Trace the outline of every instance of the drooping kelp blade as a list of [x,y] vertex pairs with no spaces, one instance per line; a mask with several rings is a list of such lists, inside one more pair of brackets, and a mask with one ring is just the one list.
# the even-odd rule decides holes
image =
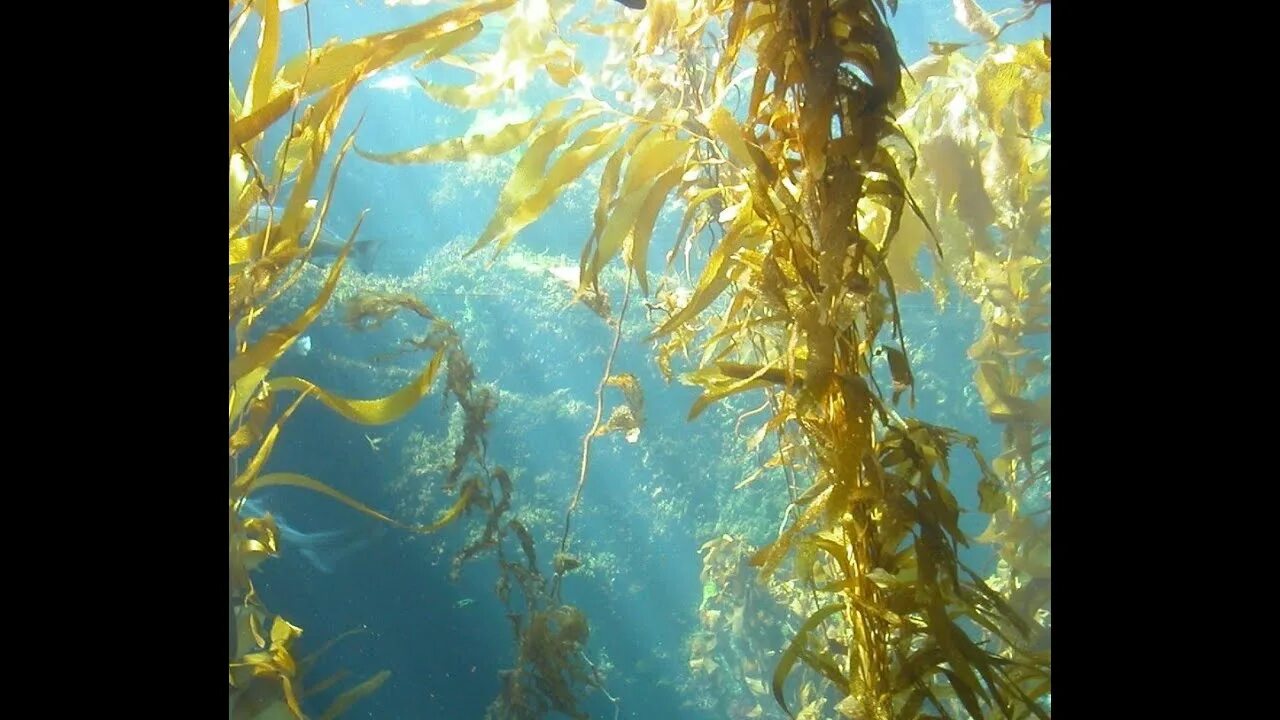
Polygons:
[[553,120],[546,125],[533,137],[527,150],[518,163],[512,175],[500,193],[497,209],[484,231],[467,253],[473,254],[502,236],[508,225],[526,199],[538,192],[543,183],[547,163],[552,152],[559,147],[578,124],[600,113],[601,109],[593,104],[586,104],[568,116]]
[[[628,163],[619,198],[600,233],[593,258],[582,274],[584,285],[593,284],[606,263],[620,251],[624,239],[637,225],[637,216],[645,209],[647,218],[655,219],[662,202],[684,173],[683,160],[691,146],[687,140],[650,135],[635,150]],[[642,231],[643,248],[647,253],[647,240],[652,230],[652,225]],[[647,283],[642,279],[642,287],[647,288]]]
[[540,184],[532,193],[524,198],[510,215],[494,242],[498,251],[507,247],[519,231],[533,222],[549,208],[558,196],[592,164],[609,151],[623,130],[622,124],[613,123],[586,131],[553,163]]
[[295,57],[283,66],[270,85],[270,97],[266,97],[268,74],[276,61],[279,41],[278,12],[264,3],[264,28],[258,59],[251,77],[249,94],[232,131],[233,140],[239,143],[251,139],[293,107],[303,97],[322,91],[348,79],[361,77],[412,56],[424,54],[438,57],[449,52],[478,35],[482,27],[480,20],[484,15],[510,7],[516,0],[493,0],[450,10],[410,27],[372,35],[346,43],[332,44]]
[[347,399],[325,391],[309,381],[296,377],[275,378],[270,384],[273,391],[294,390],[310,394],[346,419],[363,425],[379,425],[391,423],[401,418],[429,393],[432,384],[439,371],[445,353],[438,352],[415,380],[394,393],[383,398],[360,400]]
[[454,504],[448,509],[433,523],[426,525],[414,525],[400,522],[319,481],[304,475],[295,473],[271,473],[259,476],[253,486],[254,490],[274,486],[286,486],[308,489],[325,495],[364,514],[382,521],[401,529],[423,534],[435,532],[457,519],[471,502],[476,491],[476,486],[474,482],[464,484]]
[[357,154],[372,161],[395,165],[404,164],[430,163],[446,161],[463,161],[476,156],[494,156],[508,152],[524,142],[544,117],[540,115],[523,122],[507,124],[500,130],[488,135],[473,135],[462,138],[454,138],[443,142],[430,144],[411,150],[387,153],[374,153],[357,148]]
[[784,684],[797,660],[804,659],[802,655],[807,643],[807,635],[829,616],[844,609],[844,605],[840,603],[832,603],[817,610],[801,626],[780,658],[772,679],[772,692],[779,705],[789,716],[794,717],[785,700],[784,693]]

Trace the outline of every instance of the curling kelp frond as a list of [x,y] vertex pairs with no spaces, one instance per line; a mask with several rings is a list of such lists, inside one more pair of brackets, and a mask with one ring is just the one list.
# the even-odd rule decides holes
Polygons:
[[[316,297],[292,320],[264,331],[258,328],[282,293],[297,280],[303,262],[309,257],[331,202],[336,176],[351,140],[342,147],[325,190],[319,199],[311,196],[352,89],[367,75],[389,64],[413,57],[437,58],[478,33],[482,15],[511,6],[514,0],[496,0],[456,8],[404,29],[372,35],[347,43],[332,42],[280,64],[283,12],[303,5],[295,2],[232,3],[231,44],[255,18],[260,30],[246,87],[231,84],[229,110],[229,321],[236,333],[229,365],[229,530],[231,574],[230,715],[235,720],[289,717],[303,719],[301,675],[292,647],[301,630],[277,615],[267,636],[260,630],[271,616],[254,592],[250,571],[278,551],[279,530],[270,518],[245,518],[237,511],[244,498],[260,487],[289,484],[325,494],[371,516],[418,532],[431,532],[459,517],[474,495],[474,487],[463,488],[454,507],[428,526],[402,524],[313,478],[295,474],[262,472],[290,416],[310,397],[356,423],[385,424],[405,415],[430,389],[445,356],[435,352],[415,381],[382,399],[351,399],[338,396],[301,378],[272,378],[274,365],[325,309],[344,268],[355,234],[338,255]],[[385,671],[340,694],[322,718],[335,718],[387,679]],[[265,131],[289,115],[289,131],[274,152],[260,147]],[[250,214],[268,207],[267,221],[246,232]],[[274,412],[281,393],[297,393],[278,415]],[[289,17],[308,20],[308,9]],[[315,228],[309,239],[304,233],[307,227]]]

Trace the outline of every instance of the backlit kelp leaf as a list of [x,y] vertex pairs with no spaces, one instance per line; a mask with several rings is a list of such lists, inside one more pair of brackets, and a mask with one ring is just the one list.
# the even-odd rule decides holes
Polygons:
[[[843,603],[831,603],[814,612],[799,628],[780,657],[772,679],[771,685],[774,698],[782,709],[793,719],[797,716],[789,709],[784,696],[784,684],[792,669],[804,650],[808,633],[812,631],[828,617],[844,609]],[[841,692],[845,692],[848,688],[840,687]]]
[[[579,277],[585,278],[584,270],[594,259],[599,239],[608,221],[610,207],[613,203],[617,192],[623,163],[649,135],[656,127],[652,125],[645,125],[630,132],[625,142],[609,159],[604,166],[599,186],[597,203],[593,216],[593,227],[592,234],[584,245],[580,262]],[[591,282],[580,281],[580,285],[591,286]]]
[[812,494],[806,493],[812,500],[795,521],[780,534],[776,540],[753,553],[750,558],[750,564],[760,569],[761,576],[766,576],[772,573],[785,557],[798,537],[812,524],[820,519],[827,511],[828,501],[832,498],[833,488],[829,481],[820,481],[813,487],[821,487],[820,491]]
[[578,124],[600,113],[602,109],[594,104],[586,104],[568,116],[551,121],[535,135],[500,194],[496,211],[475,244],[464,254],[470,256],[501,236],[511,218],[516,214],[522,204],[542,187],[546,165],[552,152],[564,143],[568,135]]
[[477,74],[474,80],[462,85],[441,85],[425,82],[420,83],[426,93],[436,101],[461,109],[477,109],[491,104],[501,93],[522,91],[540,68],[550,63],[563,63],[566,58],[572,57],[573,49],[560,39],[554,17],[539,13],[536,5],[507,15],[497,50],[480,60],[468,63],[467,68]]
[[685,375],[685,382],[706,388],[703,394],[695,400],[688,414],[688,420],[693,420],[714,402],[738,393],[760,388],[768,387],[776,383],[785,383],[786,377],[785,371],[771,366],[747,366],[734,363],[718,363],[714,366],[704,367]]
[[470,110],[482,108],[494,103],[504,88],[499,84],[488,84],[472,83],[460,86],[442,85],[418,80],[421,86],[428,96],[437,102],[459,109]]
[[363,425],[382,425],[398,420],[415,407],[418,402],[428,394],[441,366],[445,353],[437,352],[415,380],[393,393],[381,398],[360,400],[343,398],[326,391],[307,380],[297,377],[276,378],[271,381],[272,391],[294,390],[310,394],[346,419]]
[[[719,214],[723,205],[723,198],[730,193],[730,189],[719,186],[699,190],[687,199],[685,211],[682,218],[681,226],[675,236],[675,244],[666,257],[668,270],[672,266],[681,245],[688,242],[702,230],[711,216]],[[720,199],[718,203],[711,203],[711,207],[701,215],[702,221],[689,234],[689,229],[695,217],[699,217],[698,212],[699,208],[716,198]],[[682,179],[692,182],[697,178],[691,178],[687,175]],[[693,168],[689,173],[695,172],[698,168]]]
[[510,151],[525,141],[544,118],[558,113],[564,101],[559,100],[551,102],[542,113],[524,122],[508,124],[498,131],[489,135],[473,135],[423,146],[412,150],[390,153],[374,153],[357,148],[357,154],[372,161],[395,165],[449,161],[464,161],[477,156],[494,156]]
[[321,720],[332,720],[348,710],[357,701],[377,690],[391,675],[390,670],[383,670],[360,684],[344,692],[336,698],[321,716]]
[[1043,121],[1043,108],[1050,91],[1048,59],[1040,42],[1033,41],[1019,46],[1006,46],[996,53],[983,58],[973,75],[977,86],[976,106],[989,118],[991,128],[998,139],[1006,133],[1006,119],[1013,119],[1014,127],[1008,130],[1026,135],[1039,127]]
[[283,92],[299,86],[308,95],[332,86],[352,76],[358,70],[362,76],[420,53],[444,54],[476,36],[482,28],[480,21],[484,15],[510,7],[516,0],[492,0],[451,9],[415,25],[392,31],[374,34],[346,43],[333,43],[293,58],[282,67],[275,80],[275,91]]
[[624,239],[635,225],[636,217],[652,190],[660,190],[663,198],[673,184],[669,180],[664,189],[653,182],[677,166],[683,174],[682,160],[690,148],[688,141],[649,134],[633,152],[628,163],[620,194],[599,237],[591,262],[583,268],[582,281],[584,285],[596,285],[600,269],[620,251]]
[[416,54],[442,55],[475,37],[481,28],[478,18],[486,13],[502,9],[512,4],[515,0],[496,0],[467,8],[458,8],[404,29],[371,35],[345,44],[333,43],[294,58],[282,67],[270,87],[270,99],[265,96],[267,89],[262,79],[274,68],[278,55],[278,16],[271,26],[274,37],[268,37],[266,17],[274,11],[264,10],[264,36],[261,44],[271,52],[260,51],[250,83],[250,92],[232,129],[233,143],[243,143],[255,137],[299,103],[303,97],[322,91],[345,81],[358,81],[372,72]]
[[740,214],[734,221],[726,234],[711,253],[699,279],[698,283],[688,303],[674,314],[649,336],[651,340],[671,332],[683,324],[692,320],[712,303],[729,284],[730,280],[740,268],[734,257],[740,250],[755,248],[765,240],[763,223],[758,223],[754,214]]
[[247,415],[243,418],[239,427],[232,433],[229,443],[229,456],[235,456],[243,450],[256,444],[261,438],[268,421],[273,405],[270,393],[264,392],[255,396],[249,405]]
[[435,532],[457,519],[472,502],[477,492],[477,484],[474,480],[464,483],[454,504],[437,518],[434,523],[423,525],[402,523],[332,488],[326,484],[304,475],[293,473],[270,473],[259,476],[253,486],[254,490],[275,486],[286,486],[308,489],[327,496],[357,511],[401,529],[420,534],[427,534]]
[[302,95],[301,91],[295,90],[281,93],[274,96],[264,105],[249,115],[233,121],[231,132],[231,142],[233,148],[242,144],[246,143],[262,134],[270,125],[283,116],[301,100]]
[[500,252],[510,244],[518,232],[541,216],[551,205],[559,195],[589,167],[610,151],[626,127],[620,122],[605,125],[585,131],[573,144],[560,155],[547,172],[538,188],[531,194],[523,199],[494,241],[496,245],[495,252]]
[[642,293],[647,296],[649,292],[647,280],[647,261],[649,245],[658,215],[665,203],[668,194],[681,182],[684,169],[683,164],[676,164],[656,180],[636,214],[631,234],[631,248],[629,262],[640,285]]
[[544,67],[554,82],[562,87],[568,87],[573,78],[578,76],[584,72],[584,65],[579,61],[571,58],[563,60],[550,62]]
[[259,108],[268,104],[270,99],[272,78],[279,56],[280,32],[280,14],[278,6],[273,3],[254,3],[254,7],[262,19],[255,61],[251,71],[247,90],[242,101],[241,114],[251,114]]

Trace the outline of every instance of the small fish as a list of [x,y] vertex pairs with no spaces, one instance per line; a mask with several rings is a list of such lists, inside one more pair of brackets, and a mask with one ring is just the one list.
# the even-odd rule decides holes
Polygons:
[[647,0],[615,0],[616,2],[628,8],[635,10],[644,10],[647,6]]
[[[310,258],[313,262],[320,258],[328,257],[333,258],[339,254],[346,242],[345,238],[341,237],[325,226],[321,226],[320,232],[316,239]],[[279,222],[284,214],[284,210],[264,203],[259,203],[251,209],[245,224],[245,232],[251,233],[260,231],[271,221]],[[349,256],[362,270],[368,272],[379,244],[376,240],[356,240]],[[308,243],[315,226],[309,224],[298,241],[302,244]]]
[[471,598],[462,598],[455,603],[454,606],[457,610],[458,609],[464,608],[476,602]]

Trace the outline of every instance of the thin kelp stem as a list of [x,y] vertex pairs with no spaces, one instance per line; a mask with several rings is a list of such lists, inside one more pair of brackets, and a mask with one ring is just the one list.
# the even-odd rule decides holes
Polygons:
[[[612,373],[612,367],[620,342],[625,314],[628,308],[632,283],[633,273],[628,273],[621,309],[618,316],[612,346],[606,361],[604,372],[596,390],[596,408],[593,422],[583,439],[579,478],[574,496],[566,511],[564,529],[559,549],[561,555],[567,552],[570,533],[571,519],[580,501],[588,475],[590,446],[600,426],[603,413],[605,388]],[[558,566],[553,582],[552,596],[559,600],[561,581],[565,571],[563,566]]]

